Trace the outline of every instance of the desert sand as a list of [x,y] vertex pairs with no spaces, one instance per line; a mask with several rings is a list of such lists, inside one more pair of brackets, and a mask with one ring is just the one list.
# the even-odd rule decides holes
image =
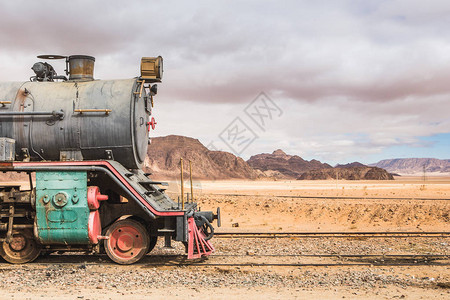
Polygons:
[[[45,298],[49,295],[63,299],[130,299],[134,298],[171,299],[183,299],[187,297],[212,297],[216,299],[369,299],[441,299],[450,298],[450,268],[448,259],[437,265],[420,264],[411,266],[383,265],[355,266],[249,267],[205,266],[200,262],[187,266],[180,266],[178,257],[184,255],[182,246],[174,243],[175,250],[164,250],[161,239],[154,251],[141,262],[131,266],[119,266],[112,263],[104,256],[71,256],[40,258],[34,263],[18,267],[0,262],[0,267],[5,279],[1,285],[3,299]],[[392,181],[198,181],[194,182],[194,197],[202,210],[215,210],[220,206],[222,211],[222,227],[216,231],[271,231],[446,231],[450,231],[450,178],[444,177],[423,179],[419,177],[402,178]],[[284,239],[276,240],[254,239],[246,240],[212,239],[217,251],[208,261],[212,262],[251,261],[283,262],[292,260],[294,254],[355,254],[359,253],[378,254],[437,254],[450,255],[449,238],[427,239]],[[179,194],[179,183],[173,180],[167,192],[176,199]],[[313,257],[310,261],[327,262],[327,258]],[[158,255],[176,255],[165,259]],[[302,262],[307,264],[310,260],[303,258]],[[190,191],[188,182],[184,191]],[[285,254],[280,257],[270,257],[278,254]],[[227,256],[238,254],[237,258]]]

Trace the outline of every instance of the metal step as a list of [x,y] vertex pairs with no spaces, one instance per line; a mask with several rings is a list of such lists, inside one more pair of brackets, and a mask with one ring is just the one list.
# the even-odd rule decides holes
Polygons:
[[158,185],[166,186],[170,185],[166,182],[149,181],[148,181],[139,181],[139,184],[143,185],[147,184]]

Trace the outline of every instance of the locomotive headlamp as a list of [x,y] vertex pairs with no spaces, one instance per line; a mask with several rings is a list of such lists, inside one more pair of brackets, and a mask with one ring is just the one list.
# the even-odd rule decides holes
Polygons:
[[163,58],[160,56],[156,57],[143,57],[141,60],[141,79],[143,79],[147,81],[148,82],[161,82],[163,70]]

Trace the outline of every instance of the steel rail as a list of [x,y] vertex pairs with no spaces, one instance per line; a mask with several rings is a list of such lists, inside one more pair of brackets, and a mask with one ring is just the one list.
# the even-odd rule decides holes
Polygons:
[[[199,264],[195,264],[195,266],[210,267],[330,267],[337,266],[335,267],[356,266],[380,266],[384,267],[389,266],[430,266],[450,266],[450,263],[442,263],[430,262],[426,261],[426,262],[385,262],[374,263],[370,262],[364,262],[360,263],[356,262],[319,263],[215,263]],[[146,264],[145,268],[146,267],[167,266],[167,264]],[[172,266],[186,266],[190,264],[175,264]]]
[[[442,266],[449,267],[450,263],[442,263],[430,261],[420,261],[416,262],[347,262],[325,263],[200,263],[196,262],[186,263],[167,263],[163,262],[159,263],[151,263],[143,262],[135,264],[143,268],[168,267],[168,266],[179,267],[181,266],[186,267],[192,266],[199,267],[350,267],[358,266],[377,267],[385,267],[389,266],[393,267],[410,266]],[[76,266],[82,265],[87,266],[98,266],[99,264],[113,266],[118,266],[115,263],[106,261],[86,263],[87,262],[65,262],[57,261],[57,265]],[[51,266],[55,264],[55,262],[34,262],[30,265],[37,266]],[[0,267],[3,264],[8,265],[5,263],[0,263]],[[10,269],[13,270],[12,266]]]
[[[214,254],[213,257],[300,257],[306,257],[329,258],[367,258],[394,259],[422,259],[426,260],[441,259],[450,259],[450,254],[328,254],[324,254]],[[177,257],[175,254],[173,257]]]
[[301,238],[321,238],[325,237],[334,238],[404,238],[408,237],[427,238],[446,238],[450,237],[450,232],[215,232],[215,237],[218,238],[292,238],[296,237]]
[[219,196],[242,197],[256,197],[277,198],[281,198],[304,199],[321,199],[344,200],[403,200],[426,201],[450,201],[450,199],[446,198],[427,198],[405,197],[368,197],[364,196],[360,197],[330,196],[313,196],[291,195],[258,195],[236,194],[211,194]]
[[[159,263],[151,263],[143,262],[134,264],[144,268],[167,267],[167,266],[180,267],[180,266],[187,267],[191,266],[200,267],[346,267],[363,266],[374,267],[378,266],[381,267],[419,266],[417,267],[430,266],[442,266],[449,267],[450,263],[443,263],[435,262],[431,261],[405,262],[348,262],[324,263],[200,263],[196,262],[186,263],[167,263],[163,262]],[[88,263],[84,262],[63,262],[57,261],[57,265],[76,266],[80,265],[89,266],[98,266],[100,262],[103,265],[118,266],[114,263],[105,261]],[[33,262],[32,265],[39,266],[47,266],[54,265],[56,262]],[[0,267],[3,264],[8,265],[5,263],[0,263]]]

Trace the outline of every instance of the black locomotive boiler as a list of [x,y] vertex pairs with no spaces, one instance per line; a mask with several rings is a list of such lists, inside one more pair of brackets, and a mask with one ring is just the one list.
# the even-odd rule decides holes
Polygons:
[[121,80],[93,80],[95,58],[88,56],[77,55],[67,56],[45,55],[37,57],[47,61],[53,59],[64,59],[66,64],[66,76],[58,75],[48,62],[38,62],[31,67],[35,73],[27,82],[0,82],[0,171],[8,174],[19,172],[28,174],[30,188],[25,190],[18,184],[4,183],[0,184],[0,256],[10,263],[23,263],[33,261],[43,251],[99,251],[102,243],[108,256],[114,261],[121,264],[130,264],[136,262],[153,249],[159,236],[164,237],[166,246],[170,246],[172,240],[183,242],[189,259],[210,255],[215,250],[210,242],[214,231],[211,224],[214,219],[220,219],[219,213],[199,211],[196,203],[178,203],[166,195],[164,187],[167,183],[154,181],[141,169],[147,153],[150,128],[156,126],[152,116],[153,98],[157,93],[157,83],[162,81],[163,61],[161,57],[144,57],[141,61],[141,73],[139,77]]

